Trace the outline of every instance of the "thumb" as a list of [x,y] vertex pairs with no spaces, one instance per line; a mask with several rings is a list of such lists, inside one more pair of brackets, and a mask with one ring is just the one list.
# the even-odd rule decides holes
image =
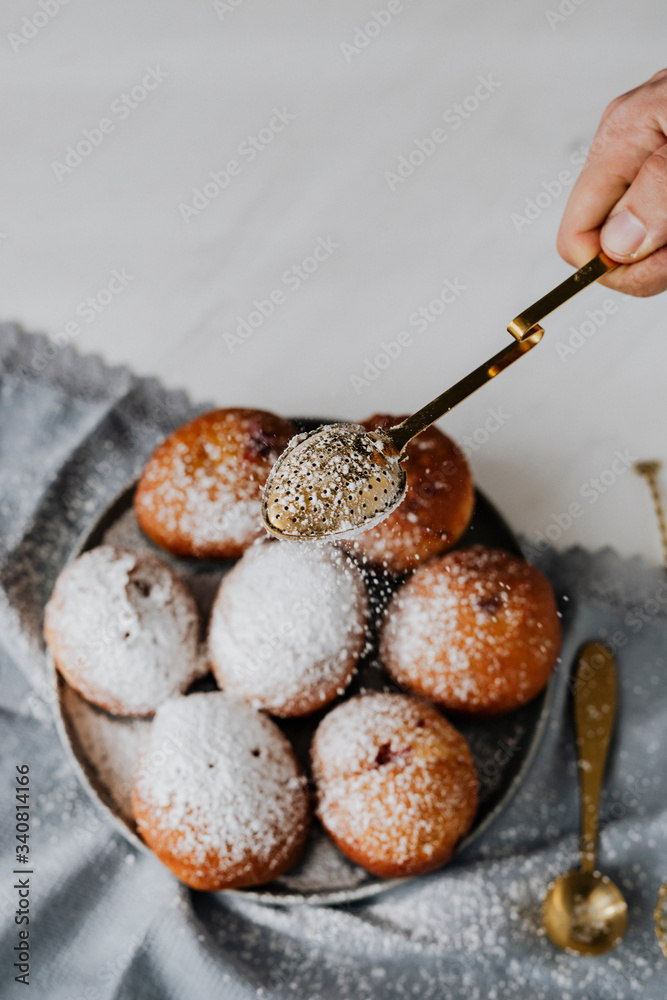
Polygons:
[[601,230],[600,239],[602,249],[611,257],[621,263],[635,262],[644,258],[667,243],[667,145],[663,145],[644,161],[631,185],[615,206]]

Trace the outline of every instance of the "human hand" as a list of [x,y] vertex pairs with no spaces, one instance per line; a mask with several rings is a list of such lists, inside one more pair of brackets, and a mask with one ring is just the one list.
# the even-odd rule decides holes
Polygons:
[[559,254],[578,269],[601,250],[621,265],[602,279],[601,283],[618,291],[638,296],[648,296],[667,290],[667,126],[667,68],[656,74],[647,82],[614,100],[605,110],[582,171],[570,195],[559,230],[557,245]]

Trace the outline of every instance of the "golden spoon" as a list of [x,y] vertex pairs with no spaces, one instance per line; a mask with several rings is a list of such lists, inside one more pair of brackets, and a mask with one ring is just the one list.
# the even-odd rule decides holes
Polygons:
[[600,955],[614,947],[622,937],[627,927],[627,904],[620,890],[609,878],[595,871],[596,848],[600,791],[616,708],[616,675],[614,657],[602,643],[594,642],[584,646],[579,658],[574,697],[581,794],[582,844],[581,868],[562,875],[550,885],[543,905],[542,916],[545,930],[554,943],[564,949],[583,955]]
[[294,438],[275,464],[265,486],[262,503],[262,520],[267,531],[281,539],[311,539],[332,536],[342,537],[378,523],[391,513],[402,501],[406,488],[406,475],[400,464],[409,441],[539,343],[545,330],[537,322],[578,292],[618,265],[602,252],[511,322],[507,330],[516,338],[514,342],[396,427],[370,432],[354,423],[330,424]]
[[[658,474],[661,468],[661,463],[655,460],[637,462],[634,467],[635,471],[647,480],[653,501],[662,543],[664,563],[667,569],[667,523],[658,484]],[[667,881],[661,885],[654,914],[655,929],[662,952],[667,960]]]

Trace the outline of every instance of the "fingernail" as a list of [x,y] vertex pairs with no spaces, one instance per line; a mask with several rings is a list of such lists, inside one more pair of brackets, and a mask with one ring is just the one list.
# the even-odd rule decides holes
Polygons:
[[629,211],[624,209],[608,221],[602,228],[601,237],[606,247],[612,252],[621,256],[631,256],[640,248],[646,237],[647,231],[643,223],[633,214]]

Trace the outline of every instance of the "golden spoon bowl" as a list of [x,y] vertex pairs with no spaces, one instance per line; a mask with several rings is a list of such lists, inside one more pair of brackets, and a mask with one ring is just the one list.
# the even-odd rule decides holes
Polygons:
[[627,925],[627,904],[620,890],[608,877],[599,873],[574,870],[562,875],[550,885],[543,906],[542,917],[546,932],[555,944],[568,951],[591,956],[600,955],[615,947],[625,933]]
[[363,523],[364,527],[370,527],[384,518],[402,501],[406,488],[406,474],[399,461],[400,455],[385,432],[368,432],[360,425],[349,423],[333,423],[294,438],[275,464],[265,486],[262,503],[262,517],[264,525],[269,532],[283,539],[327,537],[344,537]]

